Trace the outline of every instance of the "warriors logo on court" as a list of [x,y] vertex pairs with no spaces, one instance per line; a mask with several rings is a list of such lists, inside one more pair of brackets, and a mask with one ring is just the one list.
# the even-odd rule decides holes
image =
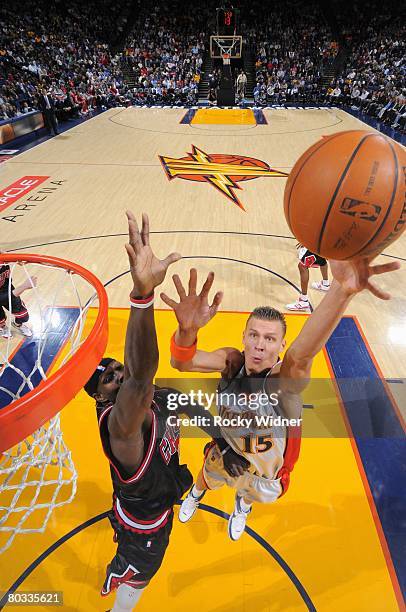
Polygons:
[[187,157],[177,158],[159,156],[162,164],[169,179],[180,178],[185,180],[201,182],[208,182],[221,192],[230,200],[243,210],[246,210],[234,192],[235,189],[242,189],[237,183],[262,177],[288,177],[286,173],[271,168],[266,162],[250,157],[226,154],[210,154],[192,145],[192,151]]

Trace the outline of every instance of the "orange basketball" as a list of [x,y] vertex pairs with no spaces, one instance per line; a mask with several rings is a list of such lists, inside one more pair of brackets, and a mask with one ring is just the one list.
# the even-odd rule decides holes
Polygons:
[[308,149],[296,162],[287,180],[284,195],[284,209],[287,222],[296,239],[313,252],[327,258],[342,260],[377,254],[399,237],[406,227],[406,153],[403,147],[379,133],[356,130],[337,133],[324,137]]

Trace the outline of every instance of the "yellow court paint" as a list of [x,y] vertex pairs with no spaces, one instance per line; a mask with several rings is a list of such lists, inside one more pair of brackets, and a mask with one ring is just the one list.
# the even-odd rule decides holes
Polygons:
[[[14,221],[9,232],[6,219],[1,221],[6,229],[1,248],[63,257],[92,270],[107,286],[110,308],[108,354],[123,360],[130,280],[125,249],[127,226],[124,210],[131,208],[139,221],[142,211],[150,214],[151,244],[159,259],[176,250],[184,256],[171,269],[160,289],[172,297],[176,296],[171,276],[175,272],[186,282],[190,266],[198,268],[199,288],[209,271],[216,273],[213,291],[224,290],[222,310],[199,336],[200,348],[239,344],[247,315],[227,311],[246,311],[267,303],[282,311],[297,298],[298,273],[296,247],[282,209],[286,176],[263,176],[230,185],[227,173],[195,180],[182,174],[169,176],[161,157],[182,161],[194,147],[210,157],[220,155],[258,160],[264,163],[250,169],[256,172],[265,165],[287,175],[300,155],[323,136],[351,129],[373,129],[340,109],[263,109],[267,124],[256,125],[251,110],[199,109],[192,124],[181,124],[186,109],[133,108],[111,109],[1,164],[4,188],[27,175],[49,177],[35,206],[23,197],[6,212]],[[323,384],[312,382],[304,395],[304,436],[300,459],[293,472],[289,492],[273,506],[255,506],[248,524],[275,548],[299,579],[318,611],[376,612],[397,610],[394,593],[352,446],[348,438],[325,358],[321,353],[315,361],[312,377],[321,377]],[[161,570],[142,597],[136,612],[152,612],[163,607],[170,612],[245,612],[307,610],[296,588],[270,554],[246,533],[237,544],[228,540],[225,520],[201,509],[190,524],[182,525],[175,521],[171,542]],[[11,549],[0,557],[0,590],[6,590],[36,558],[67,533],[111,507],[111,482],[107,461],[102,454],[93,403],[82,391],[62,412],[63,431],[79,472],[78,492],[73,504],[56,509],[44,533],[17,536]],[[99,594],[106,566],[114,552],[111,528],[105,518],[81,531],[54,550],[25,578],[20,590],[63,590],[67,612],[103,612],[112,607],[112,597],[102,601]],[[404,294],[406,267],[393,274],[381,275],[376,283],[395,298],[385,304],[366,291],[351,301],[349,313],[357,317],[386,379],[406,377],[406,343],[400,319],[406,314]],[[173,313],[159,310],[156,316],[161,356],[158,377],[175,378],[178,388],[190,383],[169,367],[169,339],[176,325]],[[196,475],[200,467],[205,439],[190,438],[186,429],[181,445],[182,459]],[[234,504],[233,491],[224,489],[205,495],[205,503],[229,513]],[[38,270],[38,281],[44,304],[52,304],[56,290],[46,272]],[[293,340],[307,316],[288,314],[288,343]],[[405,257],[405,234],[385,252],[394,257]],[[316,307],[324,295],[309,288],[310,301]],[[23,297],[30,312],[35,299],[29,291]],[[310,281],[320,280],[320,272],[312,269]],[[155,306],[164,306],[157,291]],[[191,375],[203,385],[205,376]],[[24,281],[17,269],[15,281]],[[20,338],[15,334],[13,348]]]
[[[383,554],[350,442],[345,436],[345,430],[338,403],[327,410],[317,396],[304,398],[315,407],[304,410],[304,431],[312,420],[320,424],[321,438],[303,438],[301,454],[292,476],[288,493],[273,505],[255,505],[248,525],[277,551],[297,576],[318,611],[394,611],[398,609]],[[201,509],[190,523],[182,525],[175,519],[171,541],[162,567],[143,595],[136,612],[152,612],[163,607],[170,612],[192,609],[199,612],[303,611],[306,606],[288,576],[264,548],[247,533],[235,544],[228,539],[226,520]],[[65,439],[71,450],[79,475],[77,496],[72,504],[56,510],[44,534],[29,534],[17,537],[12,548],[0,557],[1,590],[5,589],[45,550],[74,528],[110,508],[112,492],[108,464],[102,452],[93,403],[82,390],[61,413]],[[65,612],[100,612],[113,607],[113,596],[102,600],[99,594],[106,566],[115,551],[110,524],[105,518],[76,534],[44,559],[24,581],[21,590],[63,590]],[[233,345],[239,348],[247,314],[220,312],[199,335],[199,346],[204,349]],[[159,377],[181,377],[169,364],[169,340],[176,324],[172,311],[156,311],[156,318],[160,350]],[[110,336],[106,354],[122,360],[128,309],[111,309],[109,315]],[[181,458],[196,476],[202,462],[202,449],[208,439],[184,437],[181,443]],[[234,497],[230,488],[206,493],[203,503],[228,513],[233,509]],[[306,321],[305,316],[287,315],[289,345]],[[315,361],[312,375],[327,379],[329,375],[324,355],[319,353]]]
[[210,124],[225,125],[256,125],[256,120],[253,111],[250,109],[227,109],[213,108],[211,109],[198,109],[191,122],[191,124],[202,124],[206,125]]

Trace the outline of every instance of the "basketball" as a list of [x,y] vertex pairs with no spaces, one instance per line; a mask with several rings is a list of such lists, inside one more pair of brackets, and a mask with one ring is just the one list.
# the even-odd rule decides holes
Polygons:
[[296,239],[313,252],[325,258],[344,260],[362,256],[370,256],[378,254],[400,236],[406,227],[405,181],[406,177],[406,153],[403,147],[379,133],[358,130],[337,133],[324,137],[305,151],[295,164],[288,178],[284,193],[284,211],[287,222]]

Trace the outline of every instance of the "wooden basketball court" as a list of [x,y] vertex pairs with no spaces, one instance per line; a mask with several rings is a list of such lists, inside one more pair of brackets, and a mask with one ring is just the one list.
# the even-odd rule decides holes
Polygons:
[[[122,360],[130,285],[126,252],[126,209],[149,213],[154,248],[160,257],[177,250],[184,256],[172,269],[184,278],[193,265],[201,278],[213,269],[216,288],[225,290],[222,311],[198,338],[202,348],[240,344],[247,313],[256,306],[268,303],[283,311],[298,295],[299,279],[295,243],[283,215],[283,193],[286,177],[298,156],[322,136],[346,129],[372,129],[340,109],[265,109],[261,111],[228,109],[131,108],[106,112],[2,164],[0,171],[1,190],[24,177],[36,177],[39,184],[0,212],[2,250],[46,254],[72,260],[91,270],[108,286],[110,335],[107,354]],[[169,611],[240,612],[288,610],[401,610],[406,579],[401,523],[406,501],[405,483],[401,471],[404,437],[406,357],[406,268],[377,281],[394,297],[385,303],[367,294],[358,295],[326,350],[316,358],[312,377],[326,380],[336,394],[333,405],[307,390],[302,451],[287,494],[273,506],[255,505],[248,523],[250,529],[236,544],[228,539],[226,514],[233,510],[233,491],[225,489],[207,494],[194,520],[183,526],[175,519],[171,542],[162,568],[143,595],[136,610],[148,612],[163,606]],[[63,610],[86,612],[108,610],[114,598],[102,600],[99,595],[106,567],[115,550],[111,530],[104,513],[112,503],[109,469],[100,446],[94,404],[82,390],[62,413],[64,433],[79,474],[77,498],[70,504],[56,510],[44,534],[18,535],[10,549],[0,556],[0,591],[7,591],[17,580],[19,591],[63,591]],[[391,421],[391,435],[363,436],[340,378],[381,376],[389,379],[380,408],[382,419]],[[180,377],[169,365],[169,339],[175,328],[175,317],[158,298],[155,303],[160,351],[159,377]],[[186,437],[180,455],[195,475],[200,468],[205,440]],[[299,332],[307,315],[288,313],[288,345]],[[406,234],[379,257],[406,259]],[[323,295],[309,289],[311,304],[316,306]],[[43,295],[53,293],[43,277],[39,281]],[[168,277],[161,289],[172,296],[172,281]],[[320,280],[318,271],[311,271],[311,280]],[[15,335],[13,347],[17,350],[20,339]],[[30,293],[23,295],[29,308]]]

